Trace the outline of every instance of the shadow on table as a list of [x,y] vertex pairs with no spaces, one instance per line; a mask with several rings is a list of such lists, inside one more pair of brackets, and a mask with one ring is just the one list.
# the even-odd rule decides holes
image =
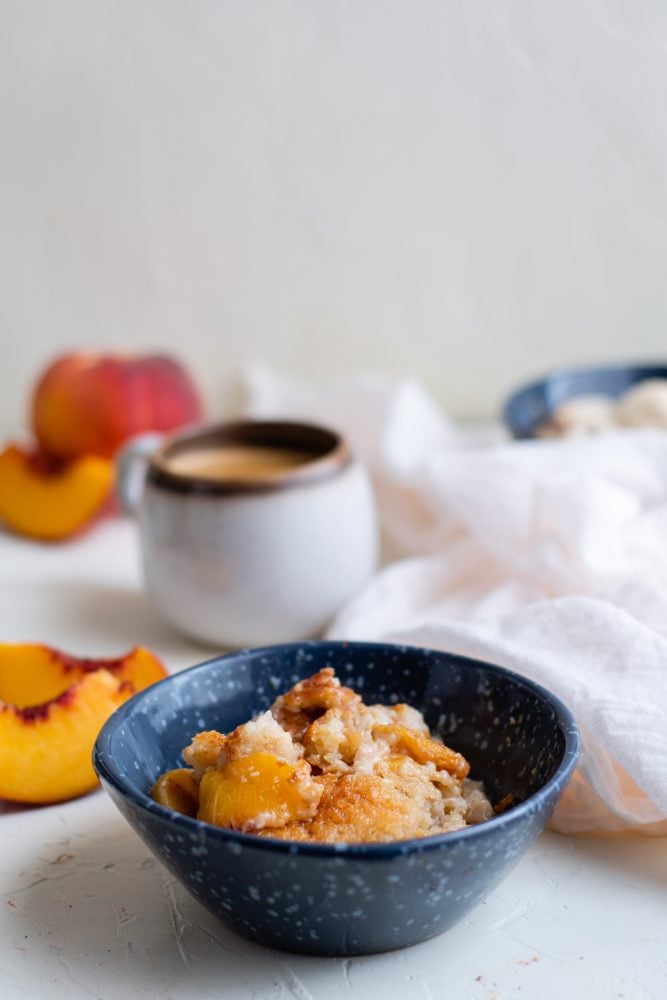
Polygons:
[[643,883],[653,889],[658,885],[667,889],[667,837],[650,837],[634,833],[623,837],[598,837],[590,836],[573,838],[572,843],[576,845],[577,857],[591,866],[604,869],[611,878],[641,890]]
[[6,800],[0,798],[0,817],[7,815],[19,814],[31,811],[34,807]]
[[79,821],[76,835],[46,842],[37,857],[27,859],[16,879],[16,890],[5,898],[6,914],[13,916],[14,946],[30,955],[27,969],[76,987],[73,995],[115,996],[194,997],[274,994],[310,997],[295,969],[324,973],[329,983],[342,975],[340,961],[281,954],[238,937],[200,906],[146,850],[121,817],[85,834]]
[[[55,636],[72,632],[77,638],[78,652],[99,655],[108,650],[124,651],[134,645],[144,645],[154,649],[164,656],[186,657],[196,663],[197,650],[202,649],[202,660],[212,647],[183,637],[160,618],[144,591],[138,588],[90,582],[77,582],[43,583],[31,582],[26,599],[48,607],[48,620],[40,621],[40,631]],[[40,597],[40,587],[48,594],[48,602]]]

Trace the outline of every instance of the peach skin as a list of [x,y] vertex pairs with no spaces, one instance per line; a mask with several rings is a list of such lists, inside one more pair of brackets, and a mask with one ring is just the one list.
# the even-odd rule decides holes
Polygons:
[[159,355],[138,357],[72,353],[59,358],[51,364],[41,376],[34,391],[32,406],[32,427],[41,448],[48,456],[65,459],[89,453],[110,458],[129,437],[148,431],[168,431],[202,420],[202,406],[195,384],[181,363],[169,357]]

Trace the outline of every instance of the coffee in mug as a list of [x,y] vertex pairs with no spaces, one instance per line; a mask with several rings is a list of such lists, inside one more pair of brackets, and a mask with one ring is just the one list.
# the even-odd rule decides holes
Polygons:
[[241,445],[229,445],[182,452],[167,461],[167,468],[175,474],[197,476],[219,480],[254,481],[281,476],[288,470],[296,468],[313,459],[312,453],[302,450],[251,444]]

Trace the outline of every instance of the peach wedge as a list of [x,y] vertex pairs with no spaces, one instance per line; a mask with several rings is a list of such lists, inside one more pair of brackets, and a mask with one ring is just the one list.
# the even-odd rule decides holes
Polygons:
[[69,537],[84,528],[101,510],[112,494],[114,473],[112,462],[92,454],[55,467],[49,467],[36,455],[11,443],[0,454],[0,517],[8,527],[18,533],[35,539],[53,541]]
[[44,645],[0,643],[0,797],[18,802],[37,804],[60,801],[84,794],[96,787],[97,781],[91,762],[93,744],[101,727],[112,712],[132,695],[166,676],[165,667],[150,651],[140,647],[117,659],[84,659],[73,657]]

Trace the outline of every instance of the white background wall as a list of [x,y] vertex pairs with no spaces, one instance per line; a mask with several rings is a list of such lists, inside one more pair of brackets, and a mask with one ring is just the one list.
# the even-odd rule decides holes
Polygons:
[[592,359],[667,356],[667,4],[659,0],[40,0],[0,0],[0,423],[16,423],[35,372],[55,351],[75,347],[168,348],[187,357],[216,411],[222,409],[235,373],[245,360],[259,359],[286,371],[318,378],[351,369],[372,368],[419,375],[454,414],[490,414],[514,382],[556,364]]

